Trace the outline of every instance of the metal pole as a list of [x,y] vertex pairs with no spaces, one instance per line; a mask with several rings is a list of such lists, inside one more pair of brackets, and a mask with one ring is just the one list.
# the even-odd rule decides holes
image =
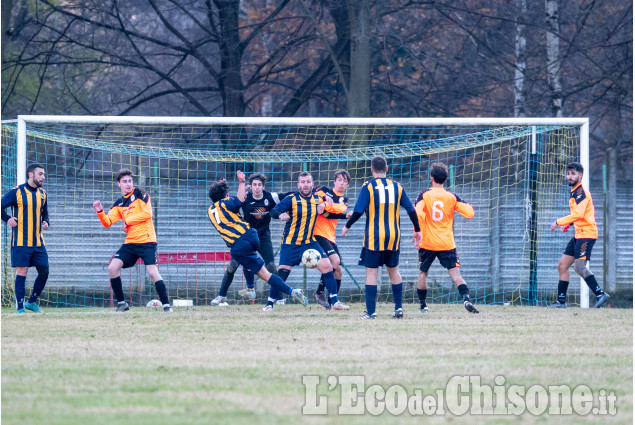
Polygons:
[[536,138],[535,127],[532,127],[532,134],[529,161],[529,194],[530,212],[529,235],[530,247],[529,301],[529,305],[536,305],[537,301],[537,254],[538,250],[537,233],[537,190],[538,158]]
[[[581,126],[580,135],[580,161],[584,169],[583,179],[582,183],[585,188],[589,189],[590,185],[589,151],[589,125],[588,120]],[[589,308],[589,289],[582,277],[580,279],[580,308]]]

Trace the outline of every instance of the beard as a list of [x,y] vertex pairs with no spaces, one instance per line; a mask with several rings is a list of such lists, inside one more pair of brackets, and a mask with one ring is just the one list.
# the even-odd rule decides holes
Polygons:
[[39,180],[33,180],[34,185],[39,188],[40,187],[42,187],[43,183],[43,181],[41,180],[37,181]]

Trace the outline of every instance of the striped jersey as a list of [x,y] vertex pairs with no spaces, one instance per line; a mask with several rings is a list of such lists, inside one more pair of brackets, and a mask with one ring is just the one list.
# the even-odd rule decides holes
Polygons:
[[[45,221],[50,224],[48,215],[47,200],[47,195],[44,189],[31,187],[27,182],[11,189],[1,200],[2,218],[5,222],[13,216],[17,219],[18,225],[11,228],[11,247],[39,247],[45,245],[42,233],[42,222]],[[11,206],[11,216],[7,215],[4,210]]]
[[420,248],[433,251],[444,251],[456,248],[453,230],[453,220],[455,211],[469,219],[474,216],[474,211],[473,207],[465,202],[457,195],[440,187],[432,187],[418,196],[415,207],[417,213],[422,235],[422,239],[419,245]]
[[227,197],[213,203],[208,210],[208,216],[211,222],[225,242],[230,249],[233,245],[250,227],[248,223],[244,221],[239,212],[242,202],[235,196],[233,197]]
[[415,210],[404,189],[398,182],[386,177],[371,179],[363,185],[361,191],[354,208],[355,213],[365,213],[366,217],[365,233],[363,246],[367,249],[373,251],[394,251],[399,250],[400,242],[400,208],[404,207],[409,214]]
[[296,192],[282,200],[274,209],[281,213],[288,213],[290,218],[286,223],[283,231],[282,242],[284,244],[300,245],[315,241],[313,234],[317,216],[317,207],[322,201],[321,197],[313,193],[307,197],[302,196],[298,190]]
[[593,203],[590,192],[583,187],[580,183],[571,189],[569,201],[570,211],[570,215],[558,219],[556,223],[560,226],[568,224],[573,224],[575,228],[575,239],[598,239],[598,231],[595,219],[595,213]]
[[134,188],[129,194],[123,196],[117,200],[106,214],[103,210],[97,214],[103,226],[108,228],[119,221],[123,219],[128,227],[128,229],[124,244],[157,243],[156,232],[152,221],[153,215],[152,207],[149,194],[144,190],[140,188]]

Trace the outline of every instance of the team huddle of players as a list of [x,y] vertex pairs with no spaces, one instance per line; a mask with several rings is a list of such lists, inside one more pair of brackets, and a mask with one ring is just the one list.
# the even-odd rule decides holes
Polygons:
[[[223,277],[220,292],[211,304],[216,306],[227,305],[227,292],[239,265],[243,266],[246,286],[238,295],[255,299],[254,274],[270,285],[269,297],[263,311],[271,311],[278,300],[289,295],[305,305],[309,302],[302,289],[289,287],[286,282],[292,268],[300,264],[304,251],[314,249],[322,256],[316,268],[322,273],[320,283],[314,294],[317,302],[327,309],[349,310],[338,298],[342,275],[341,256],[337,245],[335,232],[338,220],[348,220],[340,233],[345,238],[351,226],[364,214],[366,218],[363,245],[358,264],[366,268],[365,296],[366,310],[361,320],[376,319],[377,278],[379,267],[385,266],[390,279],[395,308],[393,318],[403,318],[403,285],[398,266],[401,240],[400,213],[403,206],[413,225],[413,241],[419,252],[419,274],[417,289],[421,313],[427,313],[427,273],[437,257],[454,282],[468,312],[479,313],[470,298],[468,286],[462,277],[452,227],[455,211],[469,219],[474,216],[474,209],[457,195],[443,188],[448,176],[447,166],[439,162],[430,167],[430,188],[420,193],[414,206],[400,184],[387,176],[388,166],[384,157],[375,157],[369,166],[372,177],[362,186],[353,210],[347,213],[348,198],[344,195],[352,177],[345,169],[333,172],[333,187],[315,186],[311,174],[303,172],[298,175],[297,192],[273,193],[265,190],[266,176],[258,173],[249,176],[249,193],[243,171],[236,172],[239,184],[236,194],[231,197],[225,180],[212,183],[208,193],[212,202],[207,216],[230,250],[231,260]],[[16,268],[15,291],[18,314],[29,310],[41,314],[37,301],[45,286],[50,271],[42,232],[50,227],[46,193],[42,187],[45,178],[44,165],[31,163],[26,172],[27,182],[13,188],[2,197],[2,220],[11,227],[11,263]],[[106,214],[99,199],[92,204],[104,228],[123,220],[124,242],[108,266],[111,287],[117,300],[116,311],[130,310],[125,300],[120,274],[121,269],[131,267],[141,258],[166,312],[171,312],[167,289],[157,267],[157,239],[153,223],[150,195],[142,189],[134,186],[132,171],[122,168],[115,177],[122,194]],[[569,203],[571,214],[555,221],[550,227],[553,232],[559,225],[565,233],[573,223],[576,232],[566,248],[558,265],[560,277],[557,302],[551,307],[565,308],[570,266],[584,279],[597,297],[596,309],[606,303],[610,296],[603,292],[586,264],[598,235],[591,195],[582,185],[583,167],[575,162],[567,165],[567,180],[572,189]],[[275,266],[270,227],[271,218],[285,222],[280,253],[279,268]],[[29,298],[25,303],[25,283],[28,267],[36,267],[38,273]],[[11,216],[4,211],[11,207]]]

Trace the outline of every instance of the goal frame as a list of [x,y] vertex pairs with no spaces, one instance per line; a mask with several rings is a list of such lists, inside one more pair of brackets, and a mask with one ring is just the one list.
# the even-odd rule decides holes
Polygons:
[[[580,126],[580,161],[585,170],[583,177],[583,185],[588,188],[590,183],[589,160],[589,118],[316,118],[292,117],[288,118],[266,117],[154,117],[132,116],[68,116],[46,115],[18,115],[17,120],[17,139],[16,172],[17,183],[22,185],[26,180],[27,155],[26,146],[26,127],[28,123],[107,124],[173,124],[206,125],[358,125],[431,125],[457,126],[518,125],[528,126],[553,125]],[[580,308],[589,308],[589,289],[584,280],[580,277]],[[535,133],[532,137],[532,152],[535,152]]]

